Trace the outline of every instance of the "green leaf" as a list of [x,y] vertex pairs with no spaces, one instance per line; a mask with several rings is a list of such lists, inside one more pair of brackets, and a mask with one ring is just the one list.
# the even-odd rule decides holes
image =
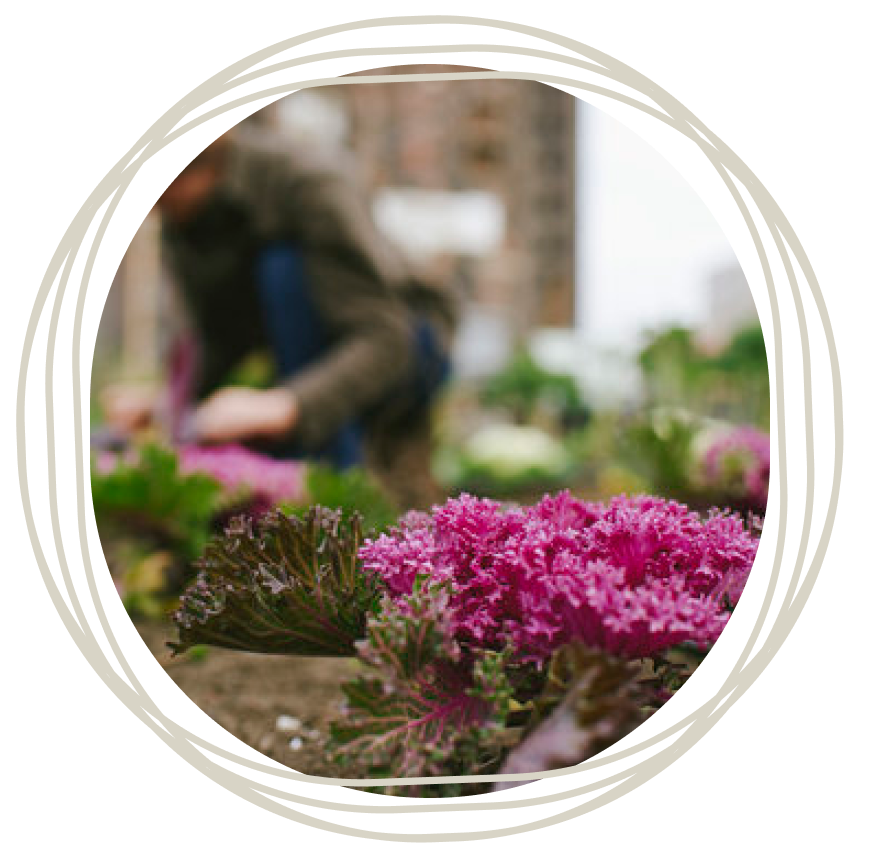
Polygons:
[[507,368],[490,378],[484,385],[481,396],[484,405],[508,411],[518,422],[525,423],[529,422],[538,408],[543,406],[563,420],[576,423],[584,421],[588,416],[589,410],[583,399],[576,381],[572,376],[550,372],[538,365],[526,349],[517,353]]
[[190,561],[200,554],[208,538],[212,520],[220,508],[221,492],[220,485],[208,476],[198,474],[180,475],[175,452],[150,443],[142,447],[133,463],[121,461],[113,471],[104,474],[92,468],[91,479],[93,504],[98,528],[101,534],[121,531],[153,536],[158,544],[167,545]]

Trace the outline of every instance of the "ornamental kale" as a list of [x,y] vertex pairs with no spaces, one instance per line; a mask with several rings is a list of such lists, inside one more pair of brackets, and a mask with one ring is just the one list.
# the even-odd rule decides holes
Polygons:
[[736,605],[759,545],[737,517],[714,512],[704,520],[681,504],[650,497],[617,498],[605,507],[584,503],[564,492],[529,509],[501,507],[498,503],[464,495],[434,509],[432,516],[412,516],[388,534],[365,542],[360,554],[366,569],[380,574],[392,594],[402,602],[416,574],[452,586],[453,634],[462,644],[499,651],[510,647],[518,659],[541,665],[559,646],[576,640],[626,658],[651,657],[688,640],[706,648],[719,636],[729,617],[725,602]]
[[98,452],[92,464],[91,477],[92,496],[95,514],[102,541],[108,541],[120,531],[127,532],[134,528],[147,535],[154,535],[161,544],[167,545],[186,559],[196,557],[207,542],[212,521],[220,507],[220,486],[211,477],[200,475],[183,475],[178,468],[178,459],[173,452],[155,445],[146,445],[138,452],[131,452],[124,458],[109,452]]
[[[606,504],[584,502],[563,491],[526,508],[463,495],[425,513],[410,512],[385,534],[364,539],[358,518],[314,507],[301,519],[277,511],[257,522],[242,518],[206,549],[196,584],[185,593],[177,616],[180,652],[197,643],[261,652],[357,657],[360,673],[344,686],[345,710],[332,725],[327,754],[351,778],[505,775],[574,765],[611,745],[639,724],[678,688],[722,631],[746,584],[759,539],[736,515],[714,511],[705,519],[679,503],[651,497],[617,498]],[[419,786],[401,792],[442,796],[484,792],[490,780],[475,783]]]
[[736,505],[744,506],[756,512],[764,512],[767,504],[770,474],[770,436],[751,426],[741,426],[722,436],[710,445],[704,456],[704,475],[709,485],[723,487]]
[[211,476],[231,493],[247,493],[252,496],[254,505],[269,508],[283,501],[300,499],[304,492],[304,481],[305,469],[301,463],[277,460],[235,444],[209,447],[188,444],[179,447],[178,452],[180,472],[184,474],[201,473]]

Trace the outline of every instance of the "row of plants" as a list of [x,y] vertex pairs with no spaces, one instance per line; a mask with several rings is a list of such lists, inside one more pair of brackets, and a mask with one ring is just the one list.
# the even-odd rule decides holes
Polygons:
[[[469,491],[501,497],[526,497],[568,486],[589,497],[604,498],[620,492],[656,494],[682,500],[704,510],[713,505],[763,514],[767,497],[770,460],[768,432],[769,400],[767,357],[760,327],[741,330],[720,353],[707,353],[697,345],[692,331],[676,328],[652,336],[636,359],[644,382],[642,403],[633,412],[592,411],[574,378],[540,369],[528,352],[523,351],[505,370],[481,384],[475,398],[484,418],[477,427],[447,434],[435,457],[435,471],[450,492]],[[464,403],[455,412],[470,413],[470,405]]]
[[176,653],[209,645],[257,653],[353,657],[356,671],[343,687],[346,706],[331,726],[325,757],[348,778],[483,776],[482,782],[368,788],[378,792],[431,796],[465,795],[513,786],[514,781],[488,777],[572,766],[602,751],[634,729],[677,691],[720,636],[741,596],[758,547],[759,526],[727,512],[696,513],[680,503],[652,496],[618,497],[605,503],[585,502],[564,491],[526,507],[463,494],[426,513],[410,512],[387,530],[363,530],[361,516],[315,506],[298,516],[275,509],[260,518],[240,515],[206,547],[175,617],[179,635],[171,646]]

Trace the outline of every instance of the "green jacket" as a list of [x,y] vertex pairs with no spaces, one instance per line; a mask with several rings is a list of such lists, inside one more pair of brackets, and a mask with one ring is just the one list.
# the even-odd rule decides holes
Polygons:
[[303,447],[318,447],[346,422],[374,406],[402,380],[412,364],[412,308],[431,318],[447,346],[455,321],[455,306],[449,291],[414,280],[398,253],[378,234],[363,203],[342,173],[303,162],[283,145],[234,139],[224,180],[194,220],[182,226],[163,225],[164,251],[200,339],[201,361],[197,397],[203,397],[220,386],[237,363],[253,351],[271,348],[263,325],[254,278],[254,257],[266,244],[280,241],[294,244],[302,254],[315,304],[327,331],[331,347],[317,362],[280,383],[293,391],[301,409],[293,440]]

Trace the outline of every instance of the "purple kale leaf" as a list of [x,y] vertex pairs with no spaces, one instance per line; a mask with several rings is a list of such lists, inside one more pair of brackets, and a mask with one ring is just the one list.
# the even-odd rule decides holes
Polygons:
[[383,590],[379,576],[362,570],[357,558],[362,539],[359,517],[344,518],[341,513],[313,506],[302,519],[273,510],[256,522],[245,516],[235,519],[223,535],[209,542],[197,566],[197,579],[184,594],[174,620],[178,627],[178,642],[169,645],[177,654],[194,645],[211,645],[252,652],[321,656],[350,656],[355,654],[355,642],[365,635],[367,614],[377,609]]
[[[632,731],[645,720],[646,714],[642,707],[645,698],[637,680],[640,670],[640,662],[620,659],[576,642],[562,647],[552,656],[544,690],[534,701],[529,726],[522,740],[510,753],[500,770],[500,774],[509,775],[546,771],[577,765],[609,747]],[[530,781],[505,781],[495,785],[495,790],[510,789]]]

